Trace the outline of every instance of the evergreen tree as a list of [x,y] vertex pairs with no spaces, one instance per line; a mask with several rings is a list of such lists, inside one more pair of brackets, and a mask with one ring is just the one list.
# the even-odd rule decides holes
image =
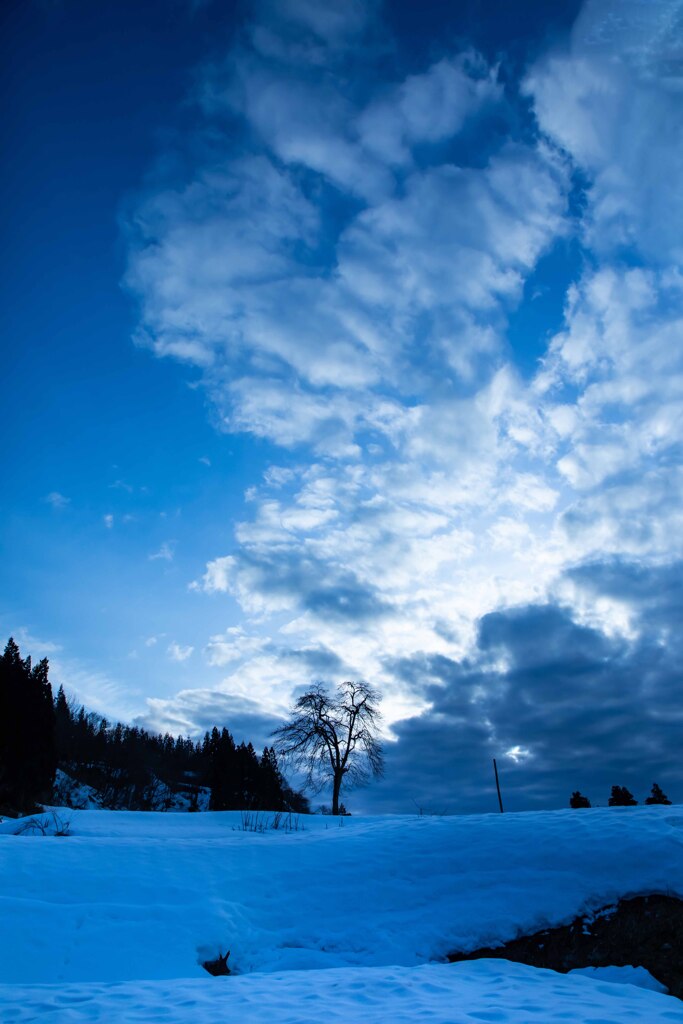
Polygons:
[[55,702],[55,735],[58,760],[63,761],[67,759],[73,739],[73,725],[72,710],[67,700],[64,688],[60,685]]
[[671,802],[657,783],[653,783],[650,796],[645,800],[645,804],[650,805],[671,805]]
[[274,748],[266,746],[261,757],[260,763],[258,795],[259,807],[263,809],[277,811],[285,810],[284,793],[284,780],[280,771],[276,754]]
[[614,786],[612,788],[610,797],[608,801],[608,806],[636,806],[637,802],[631,792],[626,787]]
[[590,800],[578,791],[574,791],[570,799],[570,808],[590,808],[591,804]]
[[37,801],[49,798],[55,776],[57,763],[55,733],[55,716],[51,686],[48,677],[48,663],[45,658],[33,669],[30,657],[22,661],[18,645],[11,637],[0,660],[0,806],[7,810],[19,812],[31,809]]
[[232,736],[225,727],[221,732],[214,726],[209,741],[206,745],[209,762],[208,782],[211,788],[210,805],[210,810],[218,810],[239,809],[243,806],[239,801],[239,795],[236,785],[235,771],[236,751]]
[[260,759],[250,742],[236,746],[228,728],[214,729],[197,744],[188,738],[152,734],[137,726],[113,724],[69,700],[61,685],[53,701],[46,659],[33,668],[30,657],[24,660],[14,640],[10,639],[0,660],[0,809],[12,813],[32,810],[37,801],[48,801],[52,796],[57,764],[76,782],[93,787],[103,806],[118,809],[166,809],[180,794],[189,800],[191,809],[198,810],[199,787],[207,786],[211,788],[210,807],[215,810],[242,809],[309,811],[307,801],[288,787],[280,772],[274,750],[267,747]]
[[238,809],[244,809],[261,808],[258,791],[259,781],[259,761],[252,744],[243,742],[236,748],[235,755],[233,784],[237,802],[232,805]]
[[49,663],[45,657],[32,670],[29,690],[33,707],[31,716],[33,723],[31,730],[34,740],[33,745],[29,744],[26,754],[30,767],[28,774],[29,780],[37,799],[46,800],[50,797],[56,774],[57,764],[56,730],[55,715],[52,690],[49,680]]

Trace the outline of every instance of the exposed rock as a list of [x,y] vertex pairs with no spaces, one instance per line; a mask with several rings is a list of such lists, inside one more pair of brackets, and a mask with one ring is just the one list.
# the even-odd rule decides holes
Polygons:
[[225,955],[220,954],[216,959],[204,961],[202,964],[203,968],[209,973],[214,976],[225,976],[230,974],[231,972],[227,965],[227,961],[230,955],[230,951],[229,949]]
[[683,1000],[683,901],[673,896],[649,895],[622,900],[616,904],[578,918],[569,925],[545,930],[512,940],[498,947],[479,949],[470,953],[452,952],[447,959],[454,962],[484,958],[500,958],[533,966],[552,969],[564,973],[580,967],[625,966],[643,966],[676,997]]

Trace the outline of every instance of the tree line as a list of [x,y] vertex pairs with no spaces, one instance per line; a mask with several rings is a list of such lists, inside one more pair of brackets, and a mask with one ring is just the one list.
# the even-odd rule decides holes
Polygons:
[[114,809],[166,809],[180,804],[198,810],[202,793],[210,792],[208,807],[213,810],[244,809],[308,812],[307,799],[291,788],[281,772],[274,748],[266,745],[260,757],[250,742],[236,744],[228,729],[215,727],[197,742],[187,737],[153,733],[139,727],[113,723],[69,699],[61,685],[53,696],[47,658],[33,666],[30,656],[25,659],[11,637],[0,660],[0,812],[14,814],[30,812],[42,803],[63,802],[65,777],[71,787],[84,784],[96,791],[100,805]]
[[[627,787],[615,785],[611,787],[611,792],[608,802],[608,806],[635,806],[639,803]],[[658,784],[653,782],[650,795],[643,801],[647,805],[671,805],[671,802]],[[571,808],[591,808],[591,801],[579,791],[573,791],[569,802]]]

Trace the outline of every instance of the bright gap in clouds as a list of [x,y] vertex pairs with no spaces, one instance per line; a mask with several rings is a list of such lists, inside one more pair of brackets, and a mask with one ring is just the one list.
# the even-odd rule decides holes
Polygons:
[[[225,629],[164,640],[168,660],[220,673],[218,683],[153,697],[144,718],[153,727],[187,730],[240,720],[261,739],[297,692],[313,680],[364,678],[382,690],[391,738],[386,782],[355,800],[367,808],[409,810],[414,799],[459,809],[491,807],[490,758],[505,758],[506,784],[517,807],[565,803],[570,791],[617,783],[648,790],[654,776],[675,791],[675,719],[664,710],[680,706],[681,522],[683,235],[681,67],[673,40],[680,37],[681,4],[675,0],[586,2],[570,32],[534,44],[523,62],[516,43],[435,35],[418,51],[400,31],[401,17],[374,4],[289,2],[255,4],[226,50],[198,69],[191,98],[196,127],[161,158],[125,219],[128,264],[124,283],[139,312],[135,341],[156,355],[182,363],[205,391],[218,429],[278,453],[246,495],[245,516],[216,540],[188,583],[202,608],[225,607]],[[183,550],[172,530],[145,560],[170,572]],[[56,490],[44,500],[63,512],[69,500]]]

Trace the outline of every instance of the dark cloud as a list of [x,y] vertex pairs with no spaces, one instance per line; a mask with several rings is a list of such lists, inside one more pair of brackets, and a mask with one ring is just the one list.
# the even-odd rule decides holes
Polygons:
[[[358,803],[371,810],[412,810],[416,804],[433,812],[497,810],[491,761],[498,758],[507,807],[516,810],[567,805],[570,793],[578,787],[596,803],[606,804],[612,784],[628,785],[642,801],[654,780],[660,781],[673,800],[683,792],[683,772],[677,760],[683,723],[683,681],[678,624],[683,621],[683,586],[679,564],[655,569],[617,562],[580,567],[569,574],[575,583],[591,590],[594,597],[613,596],[631,603],[638,625],[635,637],[608,636],[599,629],[576,622],[570,610],[557,604],[532,605],[489,614],[480,620],[476,656],[460,664],[445,658],[422,655],[392,664],[397,675],[412,686],[421,685],[432,706],[428,712],[396,726],[397,741],[388,748],[386,781],[358,798]],[[673,635],[670,645],[661,637]]]
[[679,561],[657,567],[615,559],[608,562],[598,562],[584,565],[567,572],[566,576],[592,597],[607,596],[625,602],[636,610],[640,620],[650,630],[666,630],[668,647],[674,646],[680,650],[682,632],[678,627],[683,617],[683,562]]
[[135,724],[153,731],[170,732],[174,734],[188,734],[196,738],[215,726],[228,728],[236,742],[251,741],[257,750],[271,743],[271,733],[281,722],[277,716],[265,713],[257,702],[215,690],[199,689],[182,691],[170,700],[150,700],[147,714],[138,718]]
[[302,667],[310,674],[325,677],[338,677],[345,672],[344,663],[337,654],[328,648],[322,646],[320,647],[299,649],[283,648],[277,648],[278,655],[284,663],[290,661],[296,664],[297,668]]
[[270,597],[288,600],[291,604],[322,618],[351,623],[371,620],[386,613],[390,608],[374,587],[360,581],[351,570],[337,568],[332,564],[287,548],[282,550],[240,552],[236,557],[237,574],[244,586],[256,590],[266,601]]
[[304,607],[320,617],[347,620],[366,620],[376,617],[388,611],[388,606],[373,589],[351,578],[332,585],[324,585],[313,589],[304,597]]

